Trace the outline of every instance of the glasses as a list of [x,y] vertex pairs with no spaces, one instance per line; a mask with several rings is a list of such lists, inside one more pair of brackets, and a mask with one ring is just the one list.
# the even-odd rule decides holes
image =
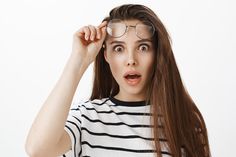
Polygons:
[[138,23],[134,26],[130,25],[126,25],[122,20],[116,19],[110,20],[107,26],[107,33],[112,37],[117,38],[122,36],[127,32],[130,27],[135,29],[136,36],[140,38],[141,39],[149,39],[153,37],[155,30],[153,24],[147,21],[140,23]]

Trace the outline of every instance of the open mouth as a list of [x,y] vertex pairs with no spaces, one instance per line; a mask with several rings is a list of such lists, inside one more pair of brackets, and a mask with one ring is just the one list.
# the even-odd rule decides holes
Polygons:
[[133,86],[138,84],[141,80],[141,75],[137,73],[128,73],[124,75],[124,77],[126,81],[128,84]]
[[141,75],[135,74],[129,74],[124,77],[127,79],[136,79],[140,77],[141,77]]

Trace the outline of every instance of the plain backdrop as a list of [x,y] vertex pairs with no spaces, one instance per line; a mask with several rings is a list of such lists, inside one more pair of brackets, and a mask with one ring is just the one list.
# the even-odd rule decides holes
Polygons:
[[[0,3],[0,108],[0,156],[15,157],[27,156],[24,149],[25,140],[30,127],[38,111],[59,78],[67,60],[71,52],[72,38],[73,33],[83,26],[89,24],[98,25],[113,7],[125,3],[136,3],[143,4],[154,10],[166,27],[171,36],[174,54],[183,80],[185,85],[204,117],[208,129],[209,139],[213,157],[233,157],[236,144],[236,126],[235,122],[236,116],[236,98],[235,91],[236,85],[235,60],[236,54],[236,6],[234,0],[183,0],[173,1],[169,0],[141,1],[122,0],[116,1],[96,1],[88,0],[84,1],[74,0],[9,0],[5,1],[1,0]],[[93,68],[90,66],[85,73],[79,85],[73,101],[79,101],[86,100],[89,96],[91,91],[92,73]]]

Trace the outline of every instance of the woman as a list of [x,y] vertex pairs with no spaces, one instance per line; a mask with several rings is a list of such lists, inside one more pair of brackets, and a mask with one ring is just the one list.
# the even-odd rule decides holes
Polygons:
[[[97,27],[91,25],[83,27],[76,32],[74,36],[73,46],[71,55],[61,77],[39,112],[32,126],[27,139],[26,146],[27,153],[31,156],[58,156],[64,154],[63,156],[68,156],[70,152],[73,157],[84,156],[132,156],[145,157],[154,156],[197,157],[210,156],[210,152],[207,134],[207,130],[202,115],[189,95],[183,85],[173,54],[168,33],[162,23],[152,10],[142,5],[134,5],[130,4],[117,7],[111,10],[109,17],[105,18],[101,24]],[[85,70],[95,59],[95,75],[92,94],[89,101],[70,106],[77,86]]]

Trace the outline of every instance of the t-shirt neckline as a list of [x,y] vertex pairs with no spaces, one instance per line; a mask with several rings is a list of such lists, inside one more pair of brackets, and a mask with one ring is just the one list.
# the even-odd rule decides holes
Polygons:
[[145,106],[150,105],[149,101],[148,104],[145,100],[141,101],[127,101],[119,100],[111,96],[110,98],[109,96],[110,101],[114,103],[115,105],[119,106],[134,107]]

